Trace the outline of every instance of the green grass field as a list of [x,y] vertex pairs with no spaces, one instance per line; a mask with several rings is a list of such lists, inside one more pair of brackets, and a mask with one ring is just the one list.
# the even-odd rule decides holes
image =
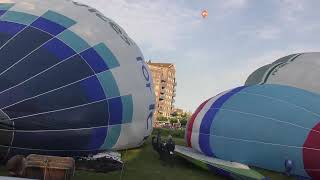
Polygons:
[[[77,171],[75,175],[74,180],[91,180],[110,179],[114,180],[116,179],[129,180],[195,180],[223,180],[227,178],[219,176],[207,171],[201,169],[187,162],[182,159],[176,159],[173,167],[168,166],[164,166],[158,158],[158,154],[154,152],[152,148],[150,138],[143,147],[138,149],[134,149],[122,152],[122,156],[125,163],[125,168],[121,174],[121,171],[108,173],[104,174],[100,173],[90,173],[81,171]],[[271,172],[258,169],[259,172],[273,180],[289,180],[293,179],[284,176],[278,173]],[[175,139],[176,143],[181,145],[184,143],[182,139]]]
[[[220,176],[214,174],[205,170],[200,169],[192,164],[182,159],[177,158],[174,162],[174,166],[172,167],[163,165],[159,159],[157,153],[152,149],[151,140],[149,139],[141,148],[128,150],[122,152],[122,158],[125,163],[125,167],[123,171],[119,171],[107,173],[94,173],[82,171],[77,171],[74,176],[72,180],[118,180],[116,179],[123,180],[226,180],[227,178]],[[268,177],[272,180],[293,180],[293,178],[289,178],[277,173],[259,169],[257,169],[259,172]],[[0,167],[0,176],[6,176],[7,174],[5,167]],[[183,139],[175,138],[175,142],[180,145],[183,145],[184,143]]]

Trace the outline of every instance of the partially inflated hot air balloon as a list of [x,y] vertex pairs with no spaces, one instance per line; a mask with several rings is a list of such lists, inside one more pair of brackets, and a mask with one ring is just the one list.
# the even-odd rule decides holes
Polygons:
[[71,1],[55,0],[30,0],[26,1],[16,0],[11,0],[7,3],[0,3],[0,124],[0,154],[2,158],[16,154],[28,154],[32,153],[56,155],[70,155],[91,154],[99,151],[121,149],[139,146],[152,131],[152,116],[154,109],[154,99],[151,75],[148,68],[138,47],[117,24],[96,10],[86,5]]
[[245,85],[258,84],[275,84],[286,85],[295,87],[303,89],[320,94],[320,83],[318,83],[318,78],[320,75],[320,52],[315,52],[313,53],[305,53],[295,54],[289,55],[279,59],[272,63],[264,66],[258,69],[250,75],[246,81]]
[[207,10],[203,10],[201,14],[203,18],[206,18],[208,15],[208,11]]
[[[186,140],[189,146],[201,154],[207,157],[216,158],[230,162],[228,167],[236,168],[236,165],[231,166],[231,162],[236,162],[248,165],[281,172],[289,171],[293,175],[316,179],[320,179],[320,114],[320,95],[304,90],[288,86],[266,84],[240,87],[221,93],[214,97],[209,99],[200,105],[191,118],[187,126]],[[238,173],[244,169],[237,165]],[[216,166],[221,167],[221,163]]]

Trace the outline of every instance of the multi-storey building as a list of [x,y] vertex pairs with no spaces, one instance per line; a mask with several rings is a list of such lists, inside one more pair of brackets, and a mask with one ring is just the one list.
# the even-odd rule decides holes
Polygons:
[[177,85],[175,77],[176,70],[174,64],[168,63],[154,63],[150,61],[146,64],[148,64],[152,74],[156,99],[156,110],[154,116],[156,122],[158,116],[161,116],[168,117],[171,115],[173,108],[174,98],[176,95],[175,86]]

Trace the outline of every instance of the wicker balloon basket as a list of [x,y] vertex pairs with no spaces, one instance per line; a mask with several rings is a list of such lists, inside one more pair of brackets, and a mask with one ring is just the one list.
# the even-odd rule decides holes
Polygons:
[[70,180],[74,174],[75,170],[75,162],[73,158],[67,157],[46,156],[40,155],[30,154],[32,155],[27,156],[25,164],[24,177],[29,178],[45,180]]

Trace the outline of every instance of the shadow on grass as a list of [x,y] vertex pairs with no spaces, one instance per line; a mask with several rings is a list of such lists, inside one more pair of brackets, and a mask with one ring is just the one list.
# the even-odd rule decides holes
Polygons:
[[[210,172],[201,169],[197,167],[192,164],[185,161],[184,159],[178,158],[174,161],[173,167],[164,164],[159,160],[159,156],[152,148],[150,139],[148,139],[146,143],[141,148],[137,149],[131,149],[127,151],[121,151],[122,157],[125,163],[124,167],[123,172],[119,171],[105,174],[99,173],[90,173],[82,171],[77,171],[74,180],[83,180],[88,179],[92,180],[99,179],[119,179],[122,175],[122,180],[150,180],[148,179],[157,180],[209,180],[224,180],[225,178],[216,175]],[[176,139],[176,143],[183,145],[184,143],[183,139]]]
[[[184,159],[177,157],[175,159],[173,167],[164,164],[159,160],[159,156],[152,148],[150,137],[143,146],[137,149],[132,149],[125,151],[121,151],[122,157],[125,163],[123,171],[112,172],[104,174],[102,173],[90,173],[81,171],[77,171],[75,176],[72,180],[95,180],[106,179],[137,180],[150,180],[148,179],[157,180],[226,180],[227,178],[220,176],[208,171],[202,169],[188,162]],[[292,180],[294,179],[282,175],[282,174],[256,168],[255,169],[259,172],[269,178],[273,180]],[[185,145],[184,140],[179,138],[174,138],[176,144],[181,145]]]

